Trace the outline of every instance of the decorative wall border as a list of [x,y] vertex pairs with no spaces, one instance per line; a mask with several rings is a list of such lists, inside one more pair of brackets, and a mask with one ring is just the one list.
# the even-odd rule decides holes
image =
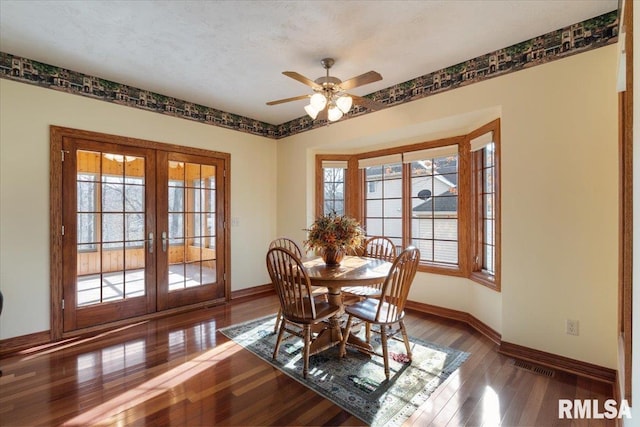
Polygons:
[[[390,107],[535,66],[617,42],[619,19],[619,10],[614,10],[607,13],[519,43],[366,95],[366,97],[383,103]],[[114,103],[261,136],[278,139],[318,128],[327,124],[324,120],[313,121],[307,115],[279,125],[274,125],[249,118],[122,84],[6,53],[0,51],[0,78],[8,79]],[[342,120],[359,116],[371,112],[360,106],[354,106]]]

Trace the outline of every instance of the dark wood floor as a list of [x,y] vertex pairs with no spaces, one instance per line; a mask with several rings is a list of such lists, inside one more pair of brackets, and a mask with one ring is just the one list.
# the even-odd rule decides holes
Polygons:
[[[0,380],[0,426],[60,425],[104,425],[189,426],[233,425],[237,426],[278,425],[362,425],[361,421],[277,370],[217,332],[219,328],[276,312],[277,302],[273,295],[256,299],[141,323],[90,337],[77,338],[25,352],[0,360],[0,367],[4,373]],[[551,378],[514,366],[513,360],[497,353],[495,344],[464,324],[410,311],[407,324],[410,335],[469,352],[471,357],[442,384],[405,424],[416,426],[491,426],[614,425],[611,420],[558,420],[558,399],[607,399],[612,397],[612,386],[559,372]]]

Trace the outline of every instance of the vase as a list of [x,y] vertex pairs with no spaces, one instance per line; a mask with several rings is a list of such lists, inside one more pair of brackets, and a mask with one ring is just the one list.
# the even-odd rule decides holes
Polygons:
[[345,256],[345,252],[343,249],[325,248],[322,252],[322,257],[324,261],[327,265],[334,266],[340,265],[340,263]]

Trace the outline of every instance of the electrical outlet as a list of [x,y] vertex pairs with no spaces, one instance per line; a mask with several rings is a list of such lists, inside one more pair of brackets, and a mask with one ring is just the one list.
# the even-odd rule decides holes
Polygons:
[[579,321],[577,320],[567,319],[566,322],[566,334],[571,335],[578,336],[579,334]]

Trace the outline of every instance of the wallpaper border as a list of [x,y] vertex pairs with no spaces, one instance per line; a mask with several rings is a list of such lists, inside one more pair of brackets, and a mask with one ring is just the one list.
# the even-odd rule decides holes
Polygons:
[[[387,108],[513,72],[518,71],[617,42],[619,19],[618,9],[607,13],[519,43],[366,95],[370,99],[386,104]],[[107,80],[0,51],[0,78],[12,80],[176,117],[247,133],[275,139],[279,139],[325,126],[327,121],[319,120],[313,121],[307,115],[279,125],[274,125],[235,114]],[[357,117],[371,112],[360,106],[355,105],[341,120]]]

